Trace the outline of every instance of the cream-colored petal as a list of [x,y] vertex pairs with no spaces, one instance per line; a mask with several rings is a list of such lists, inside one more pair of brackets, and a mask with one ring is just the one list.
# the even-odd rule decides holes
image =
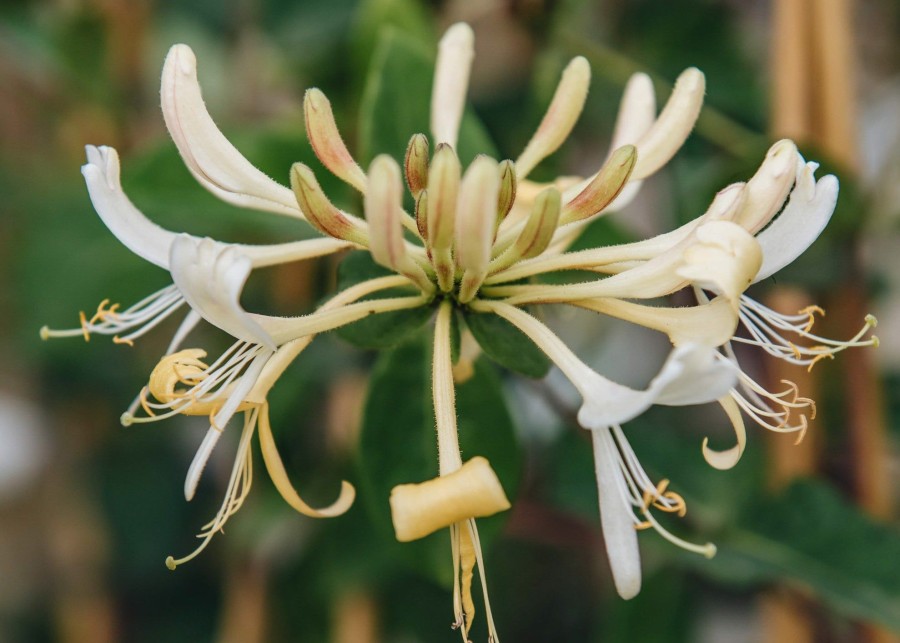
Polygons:
[[721,346],[733,337],[738,321],[738,315],[734,306],[724,297],[717,297],[710,302],[694,306],[678,307],[649,306],[619,299],[607,298],[586,299],[571,302],[569,304],[621,319],[667,334],[671,342],[676,346],[688,343],[697,343],[709,346]]
[[470,518],[486,517],[507,509],[511,506],[495,473],[487,460],[477,455],[452,473],[417,484],[404,484],[393,487],[390,497],[391,514],[397,540],[404,542],[420,539],[438,530]]
[[355,489],[348,481],[342,481],[341,488],[338,498],[329,506],[319,509],[313,508],[302,499],[291,484],[275,443],[271,429],[268,411],[268,405],[264,404],[260,409],[259,420],[259,434],[260,446],[266,468],[274,485],[284,500],[294,509],[305,516],[317,518],[336,517],[346,512],[354,502],[355,496]]
[[291,190],[273,180],[251,164],[225,137],[215,124],[207,111],[197,78],[196,57],[187,45],[177,44],[170,49],[164,65],[161,82],[161,104],[166,125],[185,163],[198,182],[219,198],[234,205],[303,218]]
[[732,396],[728,395],[718,400],[728,417],[736,436],[736,445],[726,450],[718,451],[709,447],[708,438],[704,438],[702,445],[703,458],[714,468],[721,470],[731,469],[738,463],[746,447],[746,430],[740,408]]

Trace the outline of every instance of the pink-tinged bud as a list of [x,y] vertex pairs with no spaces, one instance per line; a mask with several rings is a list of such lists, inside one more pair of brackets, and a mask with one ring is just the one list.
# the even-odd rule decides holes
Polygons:
[[637,161],[637,151],[634,145],[625,145],[615,151],[591,181],[579,194],[566,204],[560,223],[565,224],[586,219],[601,211],[615,199],[627,182]]
[[511,210],[515,202],[517,191],[517,181],[515,164],[510,160],[504,160],[499,164],[500,182],[500,188],[497,207],[497,224],[498,226]]
[[311,169],[302,163],[296,163],[292,166],[290,175],[292,188],[300,208],[312,226],[321,232],[332,237],[364,245],[368,245],[368,236],[363,223],[348,216],[333,205],[321,189]]
[[369,188],[364,198],[365,217],[369,225],[370,251],[375,261],[391,269],[396,269],[405,253],[404,241],[401,221],[402,211],[402,182],[400,168],[394,160],[386,155],[379,155],[372,162],[369,169]]
[[404,163],[405,176],[407,185],[414,198],[418,198],[419,194],[427,187],[428,173],[429,142],[424,134],[419,133],[412,136],[407,147]]
[[525,178],[538,163],[558,149],[569,135],[583,108],[586,98],[591,76],[590,65],[584,57],[579,56],[573,59],[567,66],[563,73],[548,110],[535,133],[515,163],[519,180]]
[[365,174],[353,158],[344,143],[337,128],[330,102],[318,88],[312,88],[306,91],[304,99],[304,112],[307,134],[314,152],[323,165],[338,177],[364,194],[367,187]]
[[427,207],[427,239],[441,291],[448,292],[453,288],[454,268],[451,250],[453,242],[457,204],[460,182],[460,163],[452,147],[444,144],[438,146],[431,163],[427,187],[428,194]]
[[464,270],[463,279],[460,288],[459,301],[464,304],[474,296],[487,274],[496,225],[499,190],[499,170],[497,162],[485,156],[479,156],[471,164],[462,178],[457,208],[455,230],[455,256],[457,265]]
[[427,223],[427,190],[422,190],[416,199],[415,208],[415,218],[417,229],[422,239],[427,239],[427,232],[428,228]]

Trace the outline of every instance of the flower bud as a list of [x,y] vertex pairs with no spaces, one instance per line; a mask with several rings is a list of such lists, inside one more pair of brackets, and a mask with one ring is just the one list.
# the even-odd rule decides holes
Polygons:
[[304,99],[304,112],[307,134],[314,152],[320,161],[335,175],[361,192],[365,193],[367,186],[366,176],[351,155],[343,141],[337,128],[329,99],[317,88],[312,88],[306,91]]
[[568,136],[581,113],[586,99],[591,76],[590,65],[584,57],[578,56],[569,63],[564,71],[549,107],[537,130],[515,163],[519,180],[525,178],[538,163],[558,149]]
[[404,164],[406,182],[411,194],[416,198],[426,188],[428,179],[428,163],[429,145],[427,137],[420,133],[412,136],[407,147]]
[[497,207],[497,227],[501,223],[504,218],[509,214],[515,202],[517,191],[517,181],[515,164],[510,160],[504,160],[499,164],[500,184]]
[[637,151],[634,145],[625,145],[616,150],[590,182],[579,194],[566,204],[561,220],[561,224],[569,223],[586,219],[603,210],[619,194],[626,183],[637,161]]
[[310,224],[322,233],[338,239],[346,240],[366,246],[368,242],[368,236],[361,222],[355,221],[334,206],[321,189],[311,169],[302,163],[295,163],[291,169],[291,185],[300,207]]
[[427,186],[428,195],[427,206],[427,240],[430,247],[439,285],[445,293],[452,289],[454,278],[454,269],[451,250],[453,241],[457,203],[460,183],[460,163],[452,147],[444,144],[438,146],[431,163]]

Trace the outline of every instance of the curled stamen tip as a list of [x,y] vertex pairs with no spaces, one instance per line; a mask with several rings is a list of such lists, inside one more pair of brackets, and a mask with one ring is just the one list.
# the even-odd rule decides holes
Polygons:
[[175,560],[172,556],[168,556],[165,561],[165,564],[168,569],[173,571],[177,568],[177,564]]
[[51,332],[48,326],[44,325],[46,326],[42,326],[39,332],[40,338],[45,341],[50,338],[50,334]]
[[870,313],[865,316],[865,323],[869,326],[873,328],[877,327],[878,322],[876,317]]
[[120,424],[125,427],[132,425],[134,421],[134,416],[129,412],[124,412],[120,417]]
[[717,548],[715,544],[711,543],[708,543],[704,546],[702,554],[708,559],[712,559],[717,553]]

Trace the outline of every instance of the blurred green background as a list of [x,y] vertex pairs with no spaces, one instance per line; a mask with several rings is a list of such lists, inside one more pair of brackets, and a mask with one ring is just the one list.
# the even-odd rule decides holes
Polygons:
[[[470,98],[499,158],[516,158],[538,122],[567,59],[583,53],[594,72],[589,102],[569,144],[537,170],[545,175],[592,172],[604,157],[622,87],[634,70],[651,72],[663,100],[680,70],[695,65],[707,73],[707,108],[687,145],[630,209],[589,233],[599,243],[662,231],[701,212],[720,187],[750,175],[777,131],[775,79],[782,67],[773,21],[780,3],[646,0],[511,0],[427,2],[414,0],[251,0],[180,2],[157,0],[21,0],[0,6],[0,629],[4,642],[331,641],[338,643],[452,641],[449,548],[441,535],[404,547],[391,539],[385,495],[392,475],[436,471],[429,419],[392,417],[407,399],[421,399],[428,375],[415,344],[379,356],[331,335],[319,338],[278,384],[271,399],[273,427],[293,482],[313,503],[330,501],[343,477],[357,484],[361,497],[346,516],[321,522],[297,516],[279,498],[259,465],[249,501],[198,559],[170,573],[162,561],[193,549],[192,536],[216,512],[231,466],[237,431],[225,437],[193,503],[183,501],[183,475],[206,426],[204,417],[122,428],[117,421],[166,347],[172,322],[130,348],[101,337],[40,342],[39,327],[69,328],[106,297],[127,305],[167,283],[167,276],[122,248],[94,214],[78,170],[86,144],[115,146],[123,159],[123,186],[136,206],[165,227],[230,241],[269,243],[307,236],[302,224],[223,205],[193,181],[165,132],[158,104],[158,75],[169,45],[188,42],[197,54],[203,95],[214,118],[250,161],[283,183],[294,160],[318,167],[305,139],[301,98],[306,88],[319,86],[331,99],[342,134],[363,161],[413,134],[408,118],[427,107],[431,89],[415,60],[428,60],[444,27],[460,19],[473,24],[477,49]],[[650,532],[641,538],[645,590],[627,604],[614,594],[602,546],[590,444],[568,420],[572,406],[552,382],[527,382],[482,362],[474,385],[459,392],[465,452],[489,452],[515,505],[508,515],[485,521],[487,565],[496,622],[505,641],[657,641],[661,642],[888,641],[900,630],[900,554],[895,503],[900,399],[900,60],[900,8],[893,0],[872,0],[851,5],[850,34],[852,139],[859,153],[843,157],[810,130],[800,149],[840,176],[843,191],[835,223],[805,258],[753,294],[792,287],[828,306],[831,336],[845,336],[865,311],[879,313],[882,349],[861,359],[846,353],[816,369],[820,416],[812,426],[812,463],[797,475],[778,466],[782,446],[751,426],[748,452],[735,470],[722,473],[705,466],[698,445],[705,434],[726,445],[724,418],[698,410],[655,409],[626,427],[634,448],[654,478],[668,477],[689,502],[690,514],[672,528],[697,542],[716,542],[720,553],[712,562],[683,553]],[[335,286],[334,260],[259,271],[243,299],[249,309],[292,314],[308,310]],[[659,362],[655,351],[601,354],[613,342],[635,339],[598,321],[575,337],[633,375]],[[327,193],[348,209],[359,205],[342,184],[317,171]],[[224,335],[206,330],[194,339],[212,352],[227,346]],[[805,81],[815,88],[832,71],[820,58]],[[376,395],[364,402],[368,376],[374,371]],[[866,489],[865,471],[878,471],[874,491]],[[472,640],[484,640],[479,617]]]

